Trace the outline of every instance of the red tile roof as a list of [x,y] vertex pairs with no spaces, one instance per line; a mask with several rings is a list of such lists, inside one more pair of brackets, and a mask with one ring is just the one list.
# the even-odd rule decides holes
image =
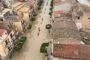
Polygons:
[[63,10],[59,10],[57,11],[53,11],[54,14],[60,14],[65,12]]
[[86,60],[90,60],[90,45],[86,45],[74,44],[54,44],[53,55],[55,57],[65,58],[70,59],[77,59],[81,60],[85,59]]

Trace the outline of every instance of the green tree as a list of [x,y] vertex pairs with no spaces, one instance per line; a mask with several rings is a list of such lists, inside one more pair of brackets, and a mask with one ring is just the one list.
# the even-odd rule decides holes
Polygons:
[[27,37],[24,36],[20,37],[19,41],[16,45],[14,49],[16,50],[14,51],[19,51],[23,48],[22,47],[24,44],[26,40],[26,38]]
[[41,45],[40,52],[43,53],[47,53],[47,49],[49,45],[49,43],[44,43]]
[[27,29],[31,29],[32,27],[32,25],[30,23]]
[[33,17],[32,16],[31,21],[35,21],[35,17]]
[[52,27],[52,25],[51,24],[47,24],[46,27],[46,29],[51,29]]

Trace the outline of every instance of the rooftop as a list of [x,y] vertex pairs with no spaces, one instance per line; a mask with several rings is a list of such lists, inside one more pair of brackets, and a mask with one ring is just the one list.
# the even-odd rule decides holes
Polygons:
[[15,10],[16,11],[25,13],[29,12],[29,7],[24,3],[19,2],[15,4],[14,3],[13,7]]
[[[62,11],[69,12],[71,9],[72,5],[70,3],[66,2],[65,3],[57,5],[56,7],[55,5],[53,10],[56,11]],[[66,8],[63,8],[64,7]]]
[[15,22],[22,21],[22,18],[18,16],[9,16],[5,17],[6,22],[10,22],[9,21],[11,22]]
[[77,0],[78,2],[85,5],[90,6],[90,0]]
[[63,17],[55,18],[53,26],[55,28],[53,29],[58,28],[67,28],[77,30],[77,28],[75,22],[72,20],[71,15],[70,17],[68,13],[68,17]]
[[7,22],[2,23],[4,22],[0,22],[0,29],[4,29],[8,31],[12,30],[16,30],[16,28],[14,27],[9,28]]
[[90,60],[90,51],[89,53],[90,49],[90,45],[86,45],[76,44],[55,44],[54,46],[53,53],[54,57],[64,58],[69,59],[82,60]]
[[53,29],[52,27],[52,32],[53,38],[55,43],[59,42],[63,44],[80,44],[81,40],[81,37],[79,32],[77,28],[75,23],[71,18],[67,17],[62,18],[60,17],[61,18],[57,18],[54,20]]
[[0,3],[0,13],[2,11],[4,7],[1,1]]
[[0,12],[0,15],[3,15],[9,11],[10,11],[12,10],[8,8],[4,8],[6,9],[2,10],[2,12]]
[[90,13],[90,7],[86,5],[80,4],[80,5],[84,12]]

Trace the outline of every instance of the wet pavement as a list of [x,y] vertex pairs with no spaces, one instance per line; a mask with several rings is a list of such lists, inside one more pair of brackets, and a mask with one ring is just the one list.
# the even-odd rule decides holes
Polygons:
[[[19,52],[16,52],[13,56],[11,60],[44,60],[45,56],[41,53],[40,52],[40,48],[41,44],[45,42],[49,42],[51,40],[47,37],[49,37],[49,34],[47,29],[45,28],[46,24],[49,24],[50,23],[49,19],[50,21],[50,17],[48,13],[50,12],[50,8],[49,10],[50,6],[50,4],[51,0],[44,0],[44,5],[42,9],[42,12],[40,14],[41,17],[38,17],[36,21],[39,23],[36,23],[34,27],[32,28],[32,32],[31,33],[27,33],[27,40],[24,46],[23,45],[23,49]],[[48,6],[47,4],[48,1]],[[44,13],[45,11],[45,15]]]

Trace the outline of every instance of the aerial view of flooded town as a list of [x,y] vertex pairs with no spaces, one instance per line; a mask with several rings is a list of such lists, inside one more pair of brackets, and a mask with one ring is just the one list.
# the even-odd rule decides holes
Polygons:
[[0,60],[90,60],[90,0],[0,0]]

